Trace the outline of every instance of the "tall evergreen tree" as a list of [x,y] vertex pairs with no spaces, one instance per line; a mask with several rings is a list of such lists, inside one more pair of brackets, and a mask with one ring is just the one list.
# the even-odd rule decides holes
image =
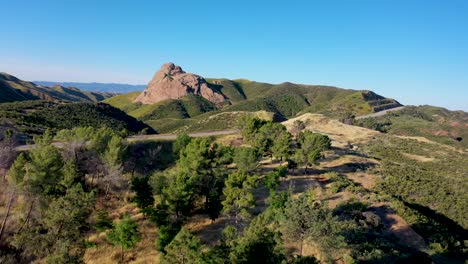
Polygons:
[[186,229],[182,228],[177,235],[165,249],[166,253],[161,256],[160,262],[170,264],[189,264],[206,263],[203,259],[202,246],[199,240],[194,236]]
[[111,231],[107,235],[108,240],[113,244],[121,247],[121,259],[124,263],[124,250],[129,250],[127,249],[133,248],[140,239],[140,234],[138,229],[138,225],[127,215],[117,223]]
[[246,172],[251,172],[255,170],[258,166],[258,162],[260,158],[260,154],[258,153],[257,149],[253,148],[243,147],[238,147],[240,148],[236,148],[234,152],[234,156],[233,160],[236,165],[238,170]]
[[306,173],[309,166],[316,164],[318,160],[322,157],[322,152],[330,148],[331,146],[331,141],[329,137],[318,133],[314,133],[310,131],[304,131],[299,134],[298,139],[298,145],[299,149],[297,149],[294,155],[294,159],[298,164],[305,165],[305,169]]
[[224,213],[233,217],[237,225],[241,224],[241,221],[250,218],[250,214],[248,210],[255,207],[255,200],[252,192],[255,187],[256,189],[258,182],[258,176],[251,176],[244,172],[240,171],[236,171],[228,176],[228,178],[225,183],[225,187],[223,193],[226,199],[222,202],[223,206],[223,211]]

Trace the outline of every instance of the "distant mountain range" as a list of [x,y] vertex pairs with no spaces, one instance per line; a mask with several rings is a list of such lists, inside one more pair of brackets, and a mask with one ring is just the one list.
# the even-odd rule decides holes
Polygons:
[[40,85],[46,86],[50,86],[59,85],[67,87],[75,87],[83,90],[97,92],[117,93],[121,94],[122,93],[126,93],[138,91],[143,91],[146,87],[146,85],[134,85],[128,84],[106,83],[96,83],[68,82],[64,82],[42,81],[33,81],[33,83]]
[[90,126],[97,128],[104,126],[111,128],[116,131],[126,131],[130,134],[140,133],[143,129],[146,133],[156,133],[153,129],[144,123],[128,115],[124,112],[107,104],[99,102],[112,96],[116,93],[87,91],[81,90],[75,87],[67,87],[57,84],[50,86],[40,85],[32,82],[24,81],[6,73],[0,73],[0,139],[2,138],[5,130],[8,129],[15,131],[22,141],[27,140],[31,135],[44,133],[45,130],[50,129],[53,131],[81,126],[81,127]]
[[48,86],[40,85],[30,82],[21,80],[13,76],[6,73],[0,73],[0,103],[6,102],[10,102],[32,100],[66,101],[75,102],[99,102],[116,94],[104,92],[99,92],[83,91],[75,87],[67,87],[60,85]]

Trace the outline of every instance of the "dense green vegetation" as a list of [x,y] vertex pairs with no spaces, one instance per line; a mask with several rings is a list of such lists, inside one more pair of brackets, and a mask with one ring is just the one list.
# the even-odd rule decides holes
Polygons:
[[[85,147],[84,141],[80,145],[74,144],[71,140],[66,142],[63,149],[59,150],[51,144],[53,139],[49,131],[41,137],[34,137],[36,147],[27,153],[21,153],[14,162],[8,174],[8,192],[10,199],[9,211],[16,200],[19,215],[12,215],[10,211],[4,216],[0,236],[5,235],[11,236],[8,240],[10,245],[2,245],[4,249],[9,247],[10,262],[27,262],[36,258],[44,258],[51,263],[67,263],[79,261],[83,253],[82,242],[82,236],[89,228],[87,220],[94,207],[96,196],[101,192],[106,196],[119,188],[120,177],[116,172],[120,171],[122,154],[124,149],[121,138],[110,129],[103,129],[88,136],[90,144]],[[83,136],[75,136],[74,141],[79,139]],[[16,220],[8,220],[14,216]],[[90,175],[94,180],[89,181]]]
[[357,120],[353,124],[391,134],[409,136],[421,136],[440,143],[463,148],[468,148],[468,129],[465,127],[468,122],[468,113],[461,111],[452,111],[442,108],[430,106],[407,106],[404,109],[388,113],[384,116]]
[[[143,141],[129,144],[115,129],[106,128],[80,127],[58,131],[55,137],[64,143],[60,148],[53,146],[50,132],[34,139],[37,147],[25,153],[7,152],[0,154],[12,156],[4,167],[10,170],[4,175],[2,198],[7,196],[0,235],[1,259],[13,263],[40,261],[59,263],[81,262],[93,252],[117,251],[107,256],[122,263],[136,260],[134,252],[148,246],[156,252],[161,263],[372,263],[425,263],[463,260],[466,255],[466,191],[466,154],[444,145],[397,138],[389,135],[378,136],[361,151],[332,147],[328,136],[306,130],[304,124],[295,122],[292,135],[279,123],[246,116],[239,123],[244,146],[236,147],[219,144],[211,138],[191,138],[182,133],[174,142]],[[365,189],[337,169],[319,165],[340,158],[334,154],[343,152],[358,157],[379,160],[379,166],[365,168],[359,173],[374,173],[381,176],[374,189]],[[389,219],[380,217],[376,205],[383,203],[397,211],[425,241],[429,247],[417,248],[403,243],[386,229]],[[301,186],[301,191],[284,183],[291,176],[299,180],[305,177],[313,178],[316,185]],[[8,149],[15,137],[13,130],[1,143]],[[329,207],[338,194],[352,197]]]
[[11,127],[20,132],[28,134],[40,134],[49,129],[56,131],[62,129],[69,129],[74,127],[87,126],[91,126],[96,128],[103,127],[108,127],[118,131],[125,131],[130,134],[143,133],[154,133],[155,131],[150,127],[142,122],[135,119],[119,109],[103,103],[72,103],[45,101],[36,100],[34,101],[24,101],[12,103],[6,103],[0,104],[0,123]]
[[366,147],[365,151],[383,161],[379,170],[382,177],[375,189],[381,193],[393,197],[394,208],[400,213],[437,253],[446,256],[461,254],[466,251],[466,245],[468,222],[466,218],[466,210],[468,203],[466,175],[468,168],[466,161],[468,157],[465,152],[459,152],[449,147],[435,143],[430,143],[411,140],[382,135]]
[[114,95],[114,94],[83,91],[73,87],[65,87],[58,85],[50,87],[43,86],[39,86],[31,82],[23,81],[15,77],[5,73],[0,73],[0,103],[7,102],[11,102],[29,100],[55,100],[79,102],[99,102]]
[[[448,152],[436,152],[439,146],[427,143],[426,144],[412,140],[404,140],[393,138],[386,138],[376,142],[369,151],[374,155],[384,160],[381,170],[385,180],[381,182],[381,187],[387,193],[404,198],[407,201],[427,206],[451,218],[464,228],[468,228],[468,219],[465,218],[464,210],[468,205],[468,195],[466,191],[468,187],[465,177],[468,170],[467,155],[451,150],[445,150]],[[413,158],[405,156],[404,153],[410,153],[435,159],[422,162]]]
[[138,93],[133,93],[116,96],[105,101],[110,104],[123,110],[129,114],[146,122],[159,131],[169,132],[183,129],[188,126],[192,129],[203,129],[206,122],[211,127],[220,129],[233,126],[229,123],[230,117],[213,124],[210,117],[221,113],[266,111],[274,114],[275,120],[284,120],[306,112],[323,113],[333,117],[344,117],[367,114],[401,105],[393,99],[388,99],[369,91],[363,91],[347,90],[334,87],[303,85],[288,83],[283,83],[276,85],[242,80],[208,79],[211,87],[225,96],[227,100],[224,105],[217,108],[199,96],[190,95],[176,100],[169,100],[150,105],[143,105],[133,102]]

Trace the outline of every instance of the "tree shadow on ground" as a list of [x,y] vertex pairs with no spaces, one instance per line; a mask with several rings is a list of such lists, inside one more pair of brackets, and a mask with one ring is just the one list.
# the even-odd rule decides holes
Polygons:
[[325,169],[334,171],[342,173],[350,173],[359,171],[363,171],[367,170],[376,166],[376,164],[371,162],[349,162],[337,166],[329,167],[324,167]]
[[429,218],[446,227],[457,239],[462,240],[468,240],[468,230],[464,228],[456,222],[442,214],[437,212],[430,208],[419,204],[407,202],[400,199],[403,203],[406,206]]

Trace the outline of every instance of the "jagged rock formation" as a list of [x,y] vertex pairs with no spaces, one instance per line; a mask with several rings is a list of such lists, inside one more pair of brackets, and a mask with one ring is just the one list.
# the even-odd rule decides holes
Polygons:
[[172,63],[163,64],[159,71],[157,71],[145,90],[133,101],[145,104],[152,104],[169,99],[177,99],[188,94],[194,94],[199,95],[216,104],[218,104],[224,101],[224,96],[216,92],[209,87],[207,82],[203,77],[183,71],[181,67],[177,66]]

